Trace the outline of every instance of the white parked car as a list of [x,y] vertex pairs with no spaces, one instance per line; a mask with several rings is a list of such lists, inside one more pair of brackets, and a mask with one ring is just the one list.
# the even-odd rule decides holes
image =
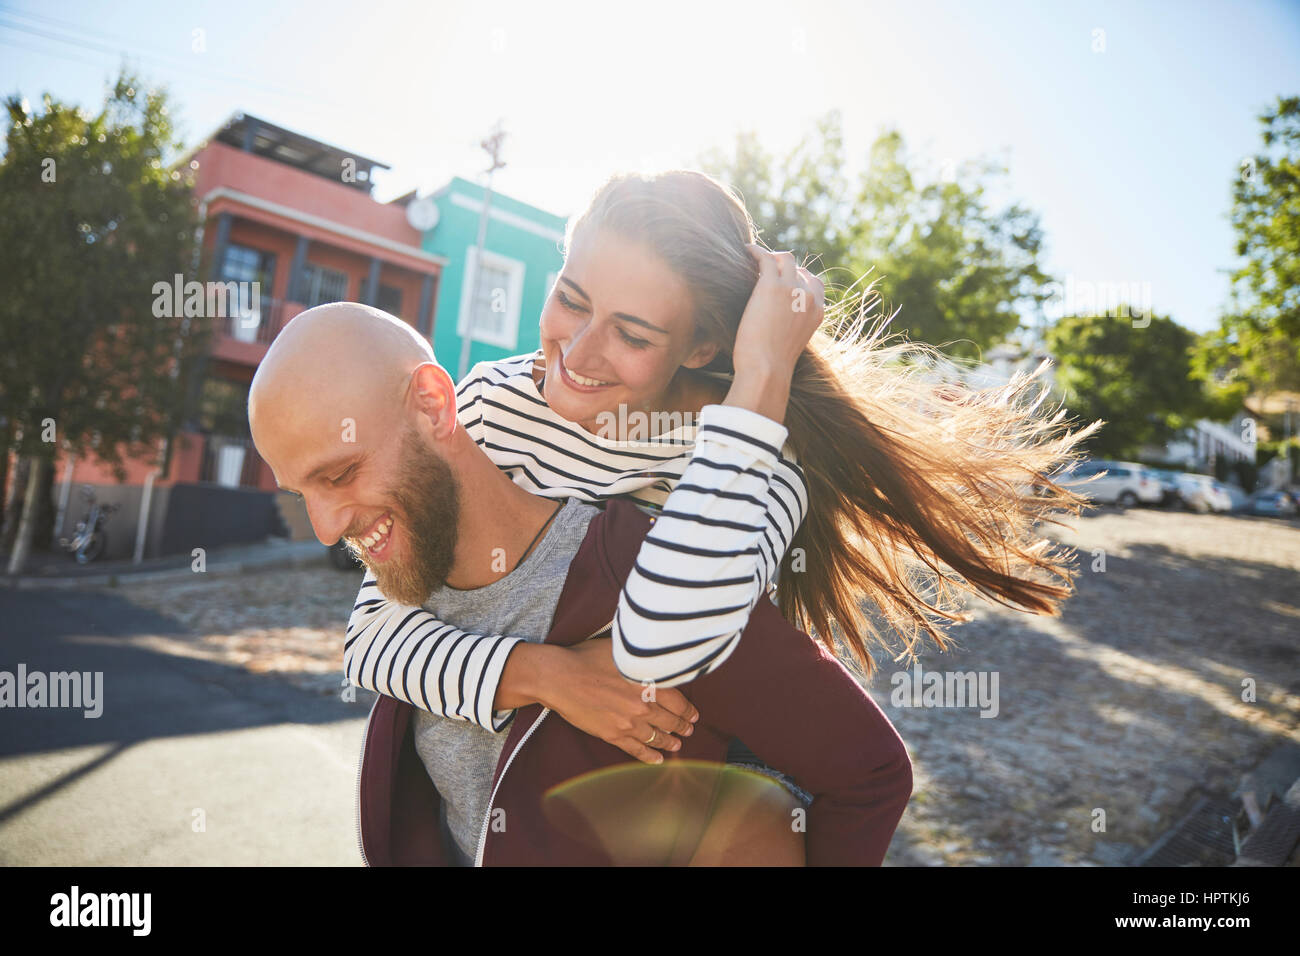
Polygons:
[[[1142,503],[1156,504],[1162,500],[1163,492],[1160,482],[1146,467],[1136,463],[1104,460],[1091,460],[1079,463],[1064,476],[1064,483],[1077,493],[1085,496],[1097,503],[1113,503],[1126,508]],[[1103,472],[1100,477],[1092,477]]]
[[1177,476],[1179,495],[1185,507],[1200,513],[1214,512],[1219,513],[1233,511],[1233,501],[1226,489],[1211,476],[1198,474],[1184,473]]

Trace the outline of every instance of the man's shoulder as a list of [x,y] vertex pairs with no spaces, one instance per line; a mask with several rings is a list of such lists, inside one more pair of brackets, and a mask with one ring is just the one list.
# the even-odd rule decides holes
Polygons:
[[595,633],[599,627],[608,625],[615,615],[620,593],[635,561],[641,540],[650,526],[650,519],[631,503],[621,499],[611,499],[601,506],[584,503],[577,503],[590,514],[585,533],[569,565],[552,620],[551,639],[568,644]]
[[595,504],[590,503],[571,497],[564,500],[556,515],[554,531],[558,532],[561,537],[574,542],[574,552],[583,546],[592,533],[592,525],[603,513],[601,508]]
[[643,539],[653,525],[654,519],[628,499],[612,498],[602,503],[601,507],[586,505],[598,512],[590,519],[584,544],[592,552],[591,557],[598,562],[621,584],[631,572]]
[[595,578],[603,578],[605,582],[621,589],[633,566],[642,541],[654,521],[627,499],[614,498],[595,504],[569,498],[563,511],[565,521],[577,543],[565,578],[588,585]]

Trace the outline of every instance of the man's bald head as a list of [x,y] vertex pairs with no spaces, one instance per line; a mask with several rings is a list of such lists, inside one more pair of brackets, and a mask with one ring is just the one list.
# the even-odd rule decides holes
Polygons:
[[[425,432],[420,412],[444,414],[448,426],[455,416],[454,385],[435,359],[429,343],[408,324],[380,310],[354,303],[331,303],[305,311],[290,321],[273,343],[254,376],[249,395],[249,418],[254,442],[282,483],[299,481],[353,446],[372,446],[377,439],[414,427]],[[418,372],[426,388],[420,396],[410,394]]]
[[386,398],[399,403],[415,369],[425,363],[437,363],[429,343],[406,323],[382,311],[357,303],[331,303],[307,310],[291,320],[271,345],[253,380],[249,396],[250,418],[257,416],[260,405],[273,406],[277,415],[294,412],[297,403],[315,403],[328,391],[344,403],[367,402]]

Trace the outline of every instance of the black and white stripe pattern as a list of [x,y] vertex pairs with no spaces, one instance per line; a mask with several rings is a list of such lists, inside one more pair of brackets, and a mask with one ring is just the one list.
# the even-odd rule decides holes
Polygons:
[[[647,441],[618,441],[593,434],[555,414],[540,396],[531,374],[538,353],[475,366],[458,388],[458,418],[471,436],[519,486],[544,497],[600,502],[619,495],[630,498],[657,516],[620,598],[613,631],[614,658],[620,672],[629,679],[670,688],[719,667],[733,650],[756,602],[768,590],[808,506],[806,482],[790,451],[781,450],[787,433],[782,425],[747,410],[723,405],[705,406],[696,423]],[[349,681],[445,717],[466,720],[496,732],[506,727],[512,714],[491,709],[505,661],[517,638],[499,635],[472,635],[441,621],[426,610],[387,602],[367,574],[349,623],[343,659]]]
[[493,712],[492,705],[508,653],[522,638],[472,635],[445,623],[426,610],[388,601],[378,589],[374,578],[368,573],[364,580],[345,635],[344,668],[347,679],[354,684],[403,701],[440,716],[468,721],[497,732],[507,725],[513,711]]

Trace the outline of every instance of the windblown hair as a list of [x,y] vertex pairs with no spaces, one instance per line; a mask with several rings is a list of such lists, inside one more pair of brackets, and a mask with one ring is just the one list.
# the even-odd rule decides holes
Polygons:
[[[1072,552],[1039,535],[1038,522],[1063,525],[1062,516],[1077,515],[1086,500],[1052,481],[1049,475],[1080,457],[1076,446],[1103,423],[1072,431],[1064,408],[1045,408],[1047,361],[997,387],[974,387],[963,382],[956,365],[932,347],[885,334],[891,319],[869,311],[879,300],[873,283],[828,305],[823,324],[796,362],[785,421],[789,443],[809,485],[809,513],[790,544],[778,575],[777,603],[787,618],[869,677],[874,671],[873,644],[902,659],[914,657],[926,634],[943,650],[952,645],[944,625],[970,619],[961,609],[961,599],[971,593],[1029,613],[1056,615],[1073,588]],[[599,228],[645,244],[680,276],[693,296],[697,341],[718,343],[720,353],[704,370],[734,373],[731,355],[739,323],[759,274],[745,243],[756,242],[756,228],[742,201],[730,188],[700,171],[673,170],[654,175],[620,174],[604,183],[567,231],[566,252],[580,232]]]

